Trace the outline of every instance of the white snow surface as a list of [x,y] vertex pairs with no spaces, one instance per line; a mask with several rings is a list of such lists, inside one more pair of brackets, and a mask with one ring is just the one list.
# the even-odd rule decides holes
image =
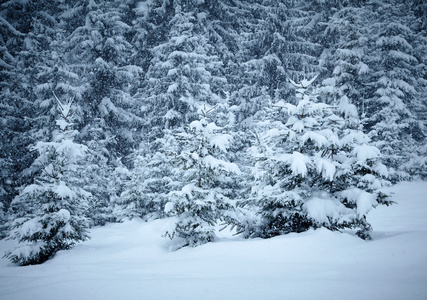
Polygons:
[[[388,299],[427,299],[427,183],[423,182],[400,183],[392,188],[393,200],[399,203],[390,207],[380,207],[368,213],[368,219],[374,227],[373,241],[363,241],[349,232],[331,232],[325,229],[313,230],[299,234],[291,234],[266,240],[259,239],[245,240],[222,231],[217,242],[170,252],[171,242],[161,236],[171,225],[172,219],[160,220],[147,223],[137,220],[91,229],[92,240],[80,244],[68,251],[61,251],[51,260],[41,265],[25,267],[17,267],[4,258],[0,259],[0,299],[10,300],[67,299],[151,299],[197,300],[224,299],[265,299],[329,299]],[[16,242],[1,240],[0,252],[13,248]]]

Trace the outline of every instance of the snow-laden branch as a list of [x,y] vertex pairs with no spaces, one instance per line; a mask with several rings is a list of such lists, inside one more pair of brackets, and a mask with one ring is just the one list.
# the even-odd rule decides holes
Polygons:
[[291,79],[289,79],[289,82],[294,86],[298,88],[306,89],[316,80],[319,75],[317,74],[311,79],[310,80],[304,79],[299,83],[297,83]]

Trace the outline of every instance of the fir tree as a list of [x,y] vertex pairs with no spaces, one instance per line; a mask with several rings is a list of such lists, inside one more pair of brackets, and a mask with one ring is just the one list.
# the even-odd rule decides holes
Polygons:
[[50,107],[38,98],[40,86],[44,79],[44,74],[49,72],[49,66],[55,63],[54,54],[51,47],[55,38],[57,22],[52,16],[57,12],[56,8],[47,9],[56,5],[36,2],[21,2],[7,1],[1,4],[0,17],[0,56],[0,121],[2,125],[0,129],[0,168],[0,200],[3,204],[5,209],[9,208],[10,203],[17,194],[19,186],[31,183],[33,172],[31,165],[35,158],[35,154],[27,149],[35,141],[50,137],[50,132],[46,128],[51,116],[49,112]]
[[[381,178],[387,174],[386,169],[379,161],[379,149],[369,144],[369,138],[357,129],[358,122],[350,121],[357,118],[357,111],[354,105],[342,103],[336,115],[329,105],[317,102],[316,98],[308,91],[313,80],[304,80],[300,83],[291,82],[297,89],[298,104],[294,105],[280,101],[275,104],[275,110],[285,110],[289,116],[286,122],[279,120],[270,123],[270,129],[260,136],[260,146],[253,148],[253,154],[256,161],[254,172],[255,180],[251,199],[244,203],[244,207],[254,207],[257,212],[257,218],[245,222],[241,229],[246,232],[246,236],[260,236],[265,238],[292,232],[302,232],[312,228],[325,227],[332,230],[338,230],[344,228],[357,228],[359,237],[370,238],[371,227],[365,217],[369,210],[379,204],[389,204],[386,194],[380,189],[388,183]],[[347,120],[340,116],[347,115]]]
[[11,229],[8,238],[17,240],[23,245],[11,251],[6,252],[5,256],[15,263],[22,265],[29,265],[42,263],[52,257],[57,251],[69,249],[77,243],[88,239],[87,220],[84,216],[87,199],[92,195],[75,185],[83,166],[80,161],[88,147],[73,142],[73,138],[77,133],[71,129],[72,123],[72,100],[64,103],[57,98],[59,118],[56,123],[60,130],[55,131],[51,142],[38,142],[33,149],[39,152],[39,156],[34,163],[41,167],[41,172],[35,179],[34,183],[24,188],[12,203],[12,210],[14,219],[11,223]]
[[180,247],[185,246],[195,246],[214,241],[216,237],[214,230],[216,222],[225,216],[233,205],[229,198],[230,192],[227,187],[232,179],[232,174],[239,174],[240,171],[236,164],[228,162],[225,156],[231,142],[231,135],[224,133],[220,133],[221,128],[217,127],[214,123],[209,121],[208,110],[201,109],[202,119],[191,122],[187,127],[186,131],[178,134],[176,138],[182,142],[182,151],[176,154],[175,162],[177,167],[178,174],[181,179],[181,189],[171,191],[168,196],[170,200],[165,207],[167,214],[176,218],[176,225],[173,231],[165,233],[171,239],[176,240]]
[[367,127],[373,140],[384,155],[383,159],[385,164],[389,167],[393,180],[408,179],[408,174],[401,169],[401,165],[405,162],[408,155],[417,144],[417,140],[424,140],[422,125],[417,119],[416,108],[423,105],[418,100],[423,96],[418,91],[423,85],[418,83],[418,75],[423,68],[417,58],[414,48],[416,36],[411,26],[416,20],[408,14],[401,15],[405,9],[404,4],[397,1],[379,1],[373,11],[376,19],[372,26],[374,30],[371,34],[372,41],[370,63],[372,71],[369,78],[371,90],[367,108],[368,120]]
[[184,5],[187,1],[183,1],[182,5],[178,2],[174,4],[174,15],[166,25],[170,28],[166,40],[151,49],[152,60],[146,75],[146,83],[140,95],[143,105],[143,110],[147,121],[146,130],[150,142],[162,136],[163,129],[172,129],[181,127],[197,118],[197,110],[200,105],[205,102],[213,105],[223,102],[223,87],[227,83],[220,71],[222,65],[212,46],[208,41],[204,24],[207,22],[205,14],[197,14],[191,5]]
[[127,218],[132,219],[138,217],[146,220],[150,220],[165,217],[165,205],[168,201],[170,191],[178,188],[177,174],[172,161],[173,156],[178,150],[175,138],[167,129],[163,137],[156,140],[158,151],[153,154],[146,148],[141,148],[136,154],[134,162],[134,167],[130,174],[130,180],[126,183],[125,188],[119,199],[115,210],[118,220],[122,220]]
[[327,88],[334,87],[329,90],[325,100],[333,101],[329,103],[330,105],[334,101],[338,101],[342,97],[348,97],[353,104],[357,107],[362,116],[365,111],[367,95],[367,80],[368,74],[371,70],[367,64],[367,58],[365,53],[367,49],[369,37],[369,31],[361,15],[369,16],[369,12],[365,7],[361,7],[354,3],[353,5],[344,6],[331,16],[323,34],[323,43],[334,46],[333,48],[324,46],[324,51],[321,57],[325,68],[332,73],[322,82]]
[[[79,87],[77,95],[81,109],[80,133],[78,139],[91,147],[93,151],[108,150],[102,154],[106,156],[110,167],[115,164],[116,159],[127,156],[138,145],[142,120],[139,115],[140,110],[137,100],[133,97],[140,84],[142,69],[132,63],[135,49],[131,42],[134,33],[132,27],[128,22],[129,3],[124,4],[120,1],[104,1],[94,2],[78,1],[69,9],[68,14],[61,15],[65,24],[72,22],[71,30],[67,28],[69,33],[65,50],[64,59],[74,73],[78,75],[74,85]],[[96,141],[103,146],[96,148],[89,145],[91,141],[96,145]],[[70,16],[76,19],[70,20]]]

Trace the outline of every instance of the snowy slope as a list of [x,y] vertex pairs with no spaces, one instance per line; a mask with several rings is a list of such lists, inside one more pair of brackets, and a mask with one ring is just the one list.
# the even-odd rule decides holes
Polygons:
[[[394,189],[394,200],[400,203],[389,208],[380,208],[370,213],[369,219],[375,229],[374,240],[364,241],[347,233],[330,232],[326,230],[319,230],[298,234],[292,234],[267,240],[245,240],[223,237],[220,241],[195,248],[187,248],[173,252],[169,251],[170,242],[160,235],[171,225],[166,219],[148,223],[134,221],[97,228],[91,232],[92,240],[79,245],[69,251],[61,252],[52,260],[40,266],[16,267],[4,259],[0,259],[0,300],[23,299],[105,299],[201,299],[205,300],[212,299],[361,299],[427,299],[427,182],[399,183]],[[3,252],[13,245],[12,241],[0,241],[0,251]]]

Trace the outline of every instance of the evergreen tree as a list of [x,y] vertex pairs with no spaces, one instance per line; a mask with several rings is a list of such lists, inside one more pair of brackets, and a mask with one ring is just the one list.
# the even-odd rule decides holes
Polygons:
[[102,225],[116,220],[113,211],[115,203],[123,189],[127,168],[131,167],[131,162],[128,157],[138,145],[141,139],[141,129],[140,106],[134,95],[141,83],[142,67],[135,65],[137,52],[133,42],[136,33],[133,26],[133,20],[135,16],[133,8],[136,4],[131,1],[75,1],[69,2],[65,1],[63,5],[67,8],[60,18],[68,36],[64,60],[75,75],[72,79],[72,85],[76,87],[75,92],[78,103],[79,131],[76,141],[83,143],[88,147],[87,167],[84,171],[84,179],[81,183],[81,187],[90,192],[93,196],[90,200],[90,208],[87,213],[92,225]]
[[[10,0],[0,3],[0,202],[3,210],[17,216],[18,201],[11,207],[12,200],[29,185],[38,181],[44,167],[35,161],[39,151],[29,151],[31,145],[56,139],[54,123],[57,103],[52,90],[61,98],[70,94],[75,95],[75,127],[78,131],[73,141],[87,146],[85,161],[86,167],[75,180],[75,185],[91,193],[89,209],[84,212],[93,226],[129,217],[155,218],[163,217],[169,191],[182,189],[170,166],[169,144],[163,137],[168,130],[179,131],[198,118],[198,109],[203,102],[216,106],[216,113],[210,121],[225,129],[233,138],[233,144],[224,156],[224,160],[238,164],[243,172],[254,164],[248,150],[251,138],[258,142],[257,151],[263,153],[272,147],[265,134],[276,124],[280,129],[289,117],[287,109],[269,108],[283,98],[295,105],[292,86],[284,77],[299,79],[318,74],[322,84],[319,100],[331,106],[325,108],[316,132],[334,124],[350,124],[353,112],[332,111],[334,107],[356,107],[365,127],[357,129],[369,134],[375,146],[381,150],[382,160],[389,168],[392,181],[426,176],[427,80],[427,29],[425,1],[414,0],[408,5],[398,0],[316,1],[227,0],[209,1],[188,0],[112,1],[99,0],[23,1]],[[229,199],[245,198],[252,181],[246,178],[227,187]],[[0,227],[7,228],[6,216],[0,215]],[[293,153],[290,145],[280,145],[286,153]],[[335,127],[334,131],[344,135],[346,129]],[[30,214],[23,204],[21,216]],[[328,120],[332,114],[345,120]],[[334,154],[334,164],[343,165]]]
[[319,59],[322,49],[319,38],[321,30],[324,26],[324,19],[331,9],[329,5],[334,6],[327,2],[323,3],[320,9],[315,9],[316,3],[309,4],[305,1],[294,1],[294,3],[283,3],[268,0],[262,3],[268,6],[266,19],[268,19],[262,39],[264,44],[260,47],[265,49],[264,56],[264,84],[269,85],[270,95],[277,99],[290,98],[293,93],[292,88],[286,83],[286,78],[300,78],[306,75],[312,75],[320,73],[323,71],[319,63]]
[[81,170],[81,174],[78,185],[91,194],[91,196],[88,200],[88,208],[85,214],[90,221],[90,226],[100,226],[116,221],[116,217],[114,213],[114,206],[123,188],[128,175],[128,169],[119,160],[114,163],[114,165],[101,153],[94,150],[100,149],[92,146],[94,142],[91,142],[92,147],[88,147],[85,159],[85,168]]
[[400,1],[386,2],[379,1],[373,10],[376,21],[372,26],[375,31],[371,33],[372,43],[371,71],[370,85],[372,89],[368,100],[367,113],[369,117],[368,123],[366,124],[372,138],[384,155],[384,162],[389,167],[394,180],[405,179],[409,176],[401,171],[401,165],[416,146],[416,141],[425,139],[416,116],[416,107],[423,104],[418,102],[418,93],[417,89],[421,87],[418,83],[417,77],[419,62],[416,57],[413,44],[416,36],[410,26],[414,20],[409,14],[405,14],[406,8]]
[[[259,137],[261,144],[252,149],[255,160],[253,194],[252,198],[243,204],[247,207],[253,207],[257,212],[255,219],[247,221],[240,226],[247,236],[269,237],[292,232],[302,232],[312,228],[325,227],[331,230],[338,230],[344,228],[359,228],[357,233],[362,239],[370,238],[371,227],[365,217],[369,210],[379,204],[390,204],[381,188],[388,183],[381,178],[387,174],[386,169],[379,161],[379,149],[369,144],[369,138],[357,128],[358,122],[350,121],[357,118],[357,111],[354,105],[342,102],[336,115],[329,105],[317,102],[316,97],[308,91],[313,80],[304,80],[300,83],[291,82],[297,89],[298,104],[294,105],[280,101],[275,104],[276,115],[282,110],[290,114],[285,123],[279,120],[270,123],[270,129]],[[347,120],[340,116],[347,116]]]
[[5,256],[15,263],[22,265],[38,264],[50,259],[57,251],[69,249],[78,242],[88,240],[87,223],[84,213],[90,194],[76,185],[83,167],[81,159],[87,149],[84,145],[76,144],[73,139],[77,132],[71,129],[73,122],[72,116],[73,112],[72,108],[73,100],[64,103],[57,98],[59,118],[56,123],[60,130],[55,130],[52,142],[38,142],[33,148],[40,154],[35,163],[42,167],[41,173],[35,179],[34,183],[24,188],[13,201],[11,206],[13,221],[11,221],[11,229],[8,238],[17,240],[23,245],[11,251],[6,252]]
[[151,49],[164,42],[167,37],[169,29],[168,22],[173,14],[173,2],[165,0],[155,0],[153,1],[138,2],[133,10],[135,14],[135,19],[127,24],[133,24],[133,29],[134,33],[132,40],[135,50],[133,57],[134,64],[142,68],[142,72],[145,74],[148,70],[152,59],[155,54]]
[[140,96],[144,104],[143,108],[147,122],[145,132],[151,142],[162,136],[163,129],[172,129],[181,127],[197,118],[197,110],[200,105],[205,102],[212,105],[223,102],[223,85],[226,85],[226,79],[220,74],[221,63],[213,48],[208,42],[207,35],[205,31],[206,15],[202,13],[196,14],[196,9],[191,9],[193,5],[187,5],[185,0],[181,5],[178,0],[174,5],[174,15],[166,25],[169,29],[167,37],[165,41],[151,49],[153,58],[146,76],[146,83]]
[[410,159],[403,165],[403,169],[414,176],[422,178],[425,180],[427,177],[427,149],[425,141],[427,134],[427,113],[425,109],[427,102],[427,58],[424,54],[427,50],[427,2],[415,0],[413,3],[412,10],[414,14],[408,25],[416,35],[413,45],[414,49],[414,55],[419,63],[416,68],[416,77],[417,81],[416,88],[417,90],[416,103],[413,107],[417,122],[418,122],[419,131],[413,133],[417,142],[417,151],[410,151]]
[[[78,1],[69,5],[69,11],[61,16],[64,24],[73,23],[67,30],[68,36],[64,59],[70,68],[77,76],[73,85],[79,87],[77,98],[80,102],[81,116],[79,141],[82,141],[95,151],[108,151],[101,154],[107,157],[108,163],[114,166],[116,158],[128,156],[139,143],[139,131],[142,121],[138,113],[140,112],[137,100],[133,97],[140,84],[142,68],[133,64],[135,49],[131,42],[134,34],[130,18],[127,14],[130,10],[130,3],[119,1],[88,1]],[[94,148],[89,142],[94,141]]]
[[[354,3],[354,5],[344,6],[331,16],[328,22],[323,35],[324,51],[322,55],[322,60],[325,68],[330,72],[326,77],[323,83],[327,88],[326,89],[328,94],[325,100],[334,101],[339,101],[344,96],[349,98],[351,103],[357,106],[359,112],[363,115],[365,111],[366,101],[369,97],[366,92],[368,83],[367,79],[370,69],[366,62],[367,58],[365,53],[367,49],[369,37],[369,33],[367,25],[362,16],[369,16],[369,10]],[[333,47],[326,47],[332,43]]]
[[30,167],[35,158],[34,153],[28,150],[29,146],[37,140],[50,136],[49,130],[45,128],[50,119],[49,106],[38,99],[41,78],[46,72],[45,64],[49,64],[53,62],[50,49],[56,33],[55,28],[57,24],[52,16],[56,10],[45,8],[44,3],[13,1],[6,1],[1,3],[0,18],[0,56],[0,121],[2,125],[0,129],[0,201],[7,210],[11,201],[17,194],[17,187],[31,183],[33,171]]
[[231,143],[231,135],[224,133],[220,133],[221,128],[217,127],[214,123],[209,121],[209,110],[202,109],[202,119],[191,122],[187,127],[186,131],[178,134],[176,138],[182,142],[182,151],[176,154],[175,162],[177,166],[178,178],[181,178],[180,189],[171,191],[168,196],[170,200],[165,207],[167,214],[176,218],[176,227],[165,235],[178,242],[180,247],[187,246],[195,246],[214,241],[216,237],[214,232],[216,222],[224,217],[234,204],[229,200],[230,191],[228,187],[232,179],[232,175],[241,173],[236,164],[228,162],[225,155]]
[[171,190],[177,189],[179,185],[172,160],[173,156],[178,150],[174,136],[167,129],[163,138],[160,138],[155,142],[160,145],[155,147],[159,150],[152,155],[147,149],[142,149],[136,153],[137,155],[134,163],[134,167],[130,175],[130,179],[126,184],[124,190],[119,199],[115,210],[118,220],[122,220],[128,218],[132,219],[138,217],[146,220],[150,220],[165,217],[165,205],[168,201],[169,197],[168,195]]

